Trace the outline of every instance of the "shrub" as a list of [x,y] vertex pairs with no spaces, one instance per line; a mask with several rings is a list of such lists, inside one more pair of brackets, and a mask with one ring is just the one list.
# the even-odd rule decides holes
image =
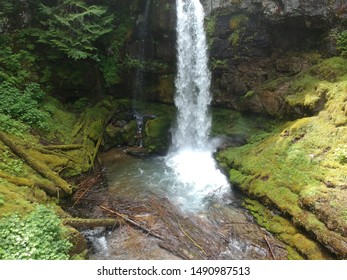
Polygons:
[[35,210],[26,217],[22,218],[17,214],[13,214],[0,220],[0,259],[6,259],[25,260],[29,259],[42,260],[48,260],[69,259],[69,254],[68,253],[71,247],[71,243],[64,238],[64,230],[59,219],[54,211],[42,205],[38,205]]
[[39,104],[45,95],[45,93],[41,90],[39,85],[35,83],[31,83],[27,85],[23,91],[15,87],[8,82],[4,82],[4,83],[0,85],[0,96],[1,100],[0,107],[0,114],[8,116],[15,120],[23,122],[28,124],[31,126],[35,126],[42,129],[47,129],[47,125],[46,121],[49,116],[50,115],[46,112],[39,110]]
[[29,127],[21,122],[13,119],[10,116],[0,113],[0,130],[5,132],[19,137],[23,135],[24,133],[29,131]]
[[347,30],[341,32],[337,40],[337,48],[341,53],[342,56],[347,56]]

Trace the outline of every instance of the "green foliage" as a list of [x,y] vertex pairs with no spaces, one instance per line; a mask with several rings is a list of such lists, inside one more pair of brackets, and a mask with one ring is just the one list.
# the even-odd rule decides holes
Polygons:
[[[108,55],[100,55],[100,59],[99,64],[100,69],[103,74],[105,85],[108,86],[119,83],[121,79],[120,80],[119,72],[121,68],[121,57],[120,50],[123,44],[122,43],[123,40],[118,40],[117,38],[111,45],[109,49]],[[122,33],[120,37],[126,36]],[[122,28],[119,29],[122,30]]]
[[127,56],[124,62],[123,67],[126,69],[137,69],[155,72],[167,69],[168,65],[165,63],[158,61],[148,61],[129,56]]
[[29,127],[21,122],[13,119],[10,116],[0,113],[0,130],[13,135],[18,136],[22,136],[24,133],[29,131]]
[[95,5],[90,5],[83,1],[63,0],[58,2],[58,5],[51,7],[43,5],[40,6],[40,11],[44,18],[41,22],[45,30],[38,30],[39,42],[47,44],[67,54],[67,56],[76,60],[80,59],[91,58],[95,55],[96,48],[94,44],[99,37],[112,31],[113,27],[114,16],[107,13],[107,7]]
[[34,55],[29,52],[25,50],[21,50],[17,52],[14,52],[11,47],[7,46],[11,43],[9,39],[3,36],[0,41],[0,83],[6,82],[20,86],[27,81],[28,81],[31,74],[30,71],[34,66],[34,63],[36,59]]
[[26,175],[26,171],[24,169],[24,164],[23,160],[19,159],[13,158],[8,150],[4,150],[0,155],[0,170],[3,170],[10,174],[24,176],[22,175]]
[[74,109],[79,110],[86,108],[88,104],[88,99],[84,97],[85,98],[80,98],[74,102],[73,107]]
[[5,0],[1,0],[0,3],[0,30],[8,30],[11,25],[11,21],[13,21],[13,17],[12,16],[17,10],[18,2],[22,2],[21,1]]
[[36,209],[27,216],[22,218],[17,214],[13,214],[0,220],[0,259],[4,259],[25,260],[29,259],[40,260],[51,260],[68,259],[69,255],[68,252],[72,245],[64,237],[64,230],[59,219],[54,211],[40,204]]
[[[22,90],[15,87],[8,82],[6,82],[0,85],[0,96],[1,100],[0,107],[0,114],[8,116],[15,120],[23,122],[31,126],[35,126],[41,129],[47,129],[46,120],[50,115],[46,112],[39,110],[39,105],[45,95],[45,93],[41,90],[39,85],[35,83],[30,83]],[[15,125],[13,129],[19,132],[23,132],[25,127],[21,127],[18,123],[11,122]],[[11,131],[10,122],[5,123],[5,127],[7,127],[7,131]],[[2,118],[6,120],[6,116]]]
[[341,53],[342,56],[346,56],[347,58],[347,30],[346,30],[342,32],[341,32],[337,40],[337,48]]
[[336,159],[339,163],[343,164],[347,163],[347,146],[340,146],[342,147],[337,147],[335,151],[334,155],[335,161]]

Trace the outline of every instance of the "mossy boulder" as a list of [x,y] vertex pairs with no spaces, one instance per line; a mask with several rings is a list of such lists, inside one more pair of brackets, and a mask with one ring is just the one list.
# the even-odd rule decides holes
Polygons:
[[152,120],[147,121],[145,128],[145,132],[146,136],[145,140],[144,145],[150,152],[162,153],[166,151],[171,143],[170,130],[172,122],[171,118],[165,117],[159,117]]
[[125,125],[121,135],[123,140],[126,144],[128,146],[135,146],[137,143],[137,139],[136,137],[138,133],[138,126],[136,120],[132,120]]

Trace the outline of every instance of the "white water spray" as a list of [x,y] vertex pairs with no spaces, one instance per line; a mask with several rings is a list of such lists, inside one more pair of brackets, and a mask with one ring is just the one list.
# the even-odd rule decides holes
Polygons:
[[178,110],[177,121],[177,125],[173,134],[173,141],[170,154],[167,159],[167,165],[173,169],[179,181],[187,190],[187,192],[195,192],[200,199],[205,196],[210,192],[221,187],[227,187],[228,183],[225,177],[217,168],[213,156],[214,148],[211,142],[209,135],[211,127],[211,117],[209,113],[209,106],[211,101],[210,84],[211,76],[208,67],[208,61],[206,37],[204,30],[204,13],[203,8],[199,0],[176,0],[177,10],[177,54],[178,64],[177,68],[175,104]]

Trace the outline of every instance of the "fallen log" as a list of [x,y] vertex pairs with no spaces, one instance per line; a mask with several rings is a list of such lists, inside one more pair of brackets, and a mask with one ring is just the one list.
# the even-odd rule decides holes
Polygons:
[[81,144],[67,144],[63,145],[48,145],[44,146],[45,149],[50,150],[70,150],[79,149],[83,148],[83,145]]
[[139,228],[150,235],[151,235],[159,239],[164,240],[165,240],[165,238],[155,233],[149,229],[142,225],[130,219],[124,215],[106,207],[102,206],[100,206],[100,208],[121,218],[130,224]]
[[48,194],[53,195],[57,195],[59,194],[59,190],[51,181],[45,180],[38,180],[25,178],[21,177],[13,176],[2,171],[0,171],[0,177],[8,181],[9,182],[14,184],[18,186],[34,186],[39,188],[46,192]]
[[102,227],[109,227],[107,226],[114,227],[118,226],[121,224],[121,220],[117,219],[108,218],[102,219],[93,219],[73,218],[65,218],[67,219],[63,219],[63,224],[66,225],[76,228],[87,227],[87,228]]
[[39,173],[39,174],[53,182],[55,185],[57,187],[64,191],[65,193],[70,194],[72,193],[72,189],[70,185],[64,180],[54,173],[48,166],[32,157],[19,145],[15,144],[13,140],[8,137],[5,133],[1,132],[0,133],[0,140],[14,152],[17,156],[21,158],[31,167]]

